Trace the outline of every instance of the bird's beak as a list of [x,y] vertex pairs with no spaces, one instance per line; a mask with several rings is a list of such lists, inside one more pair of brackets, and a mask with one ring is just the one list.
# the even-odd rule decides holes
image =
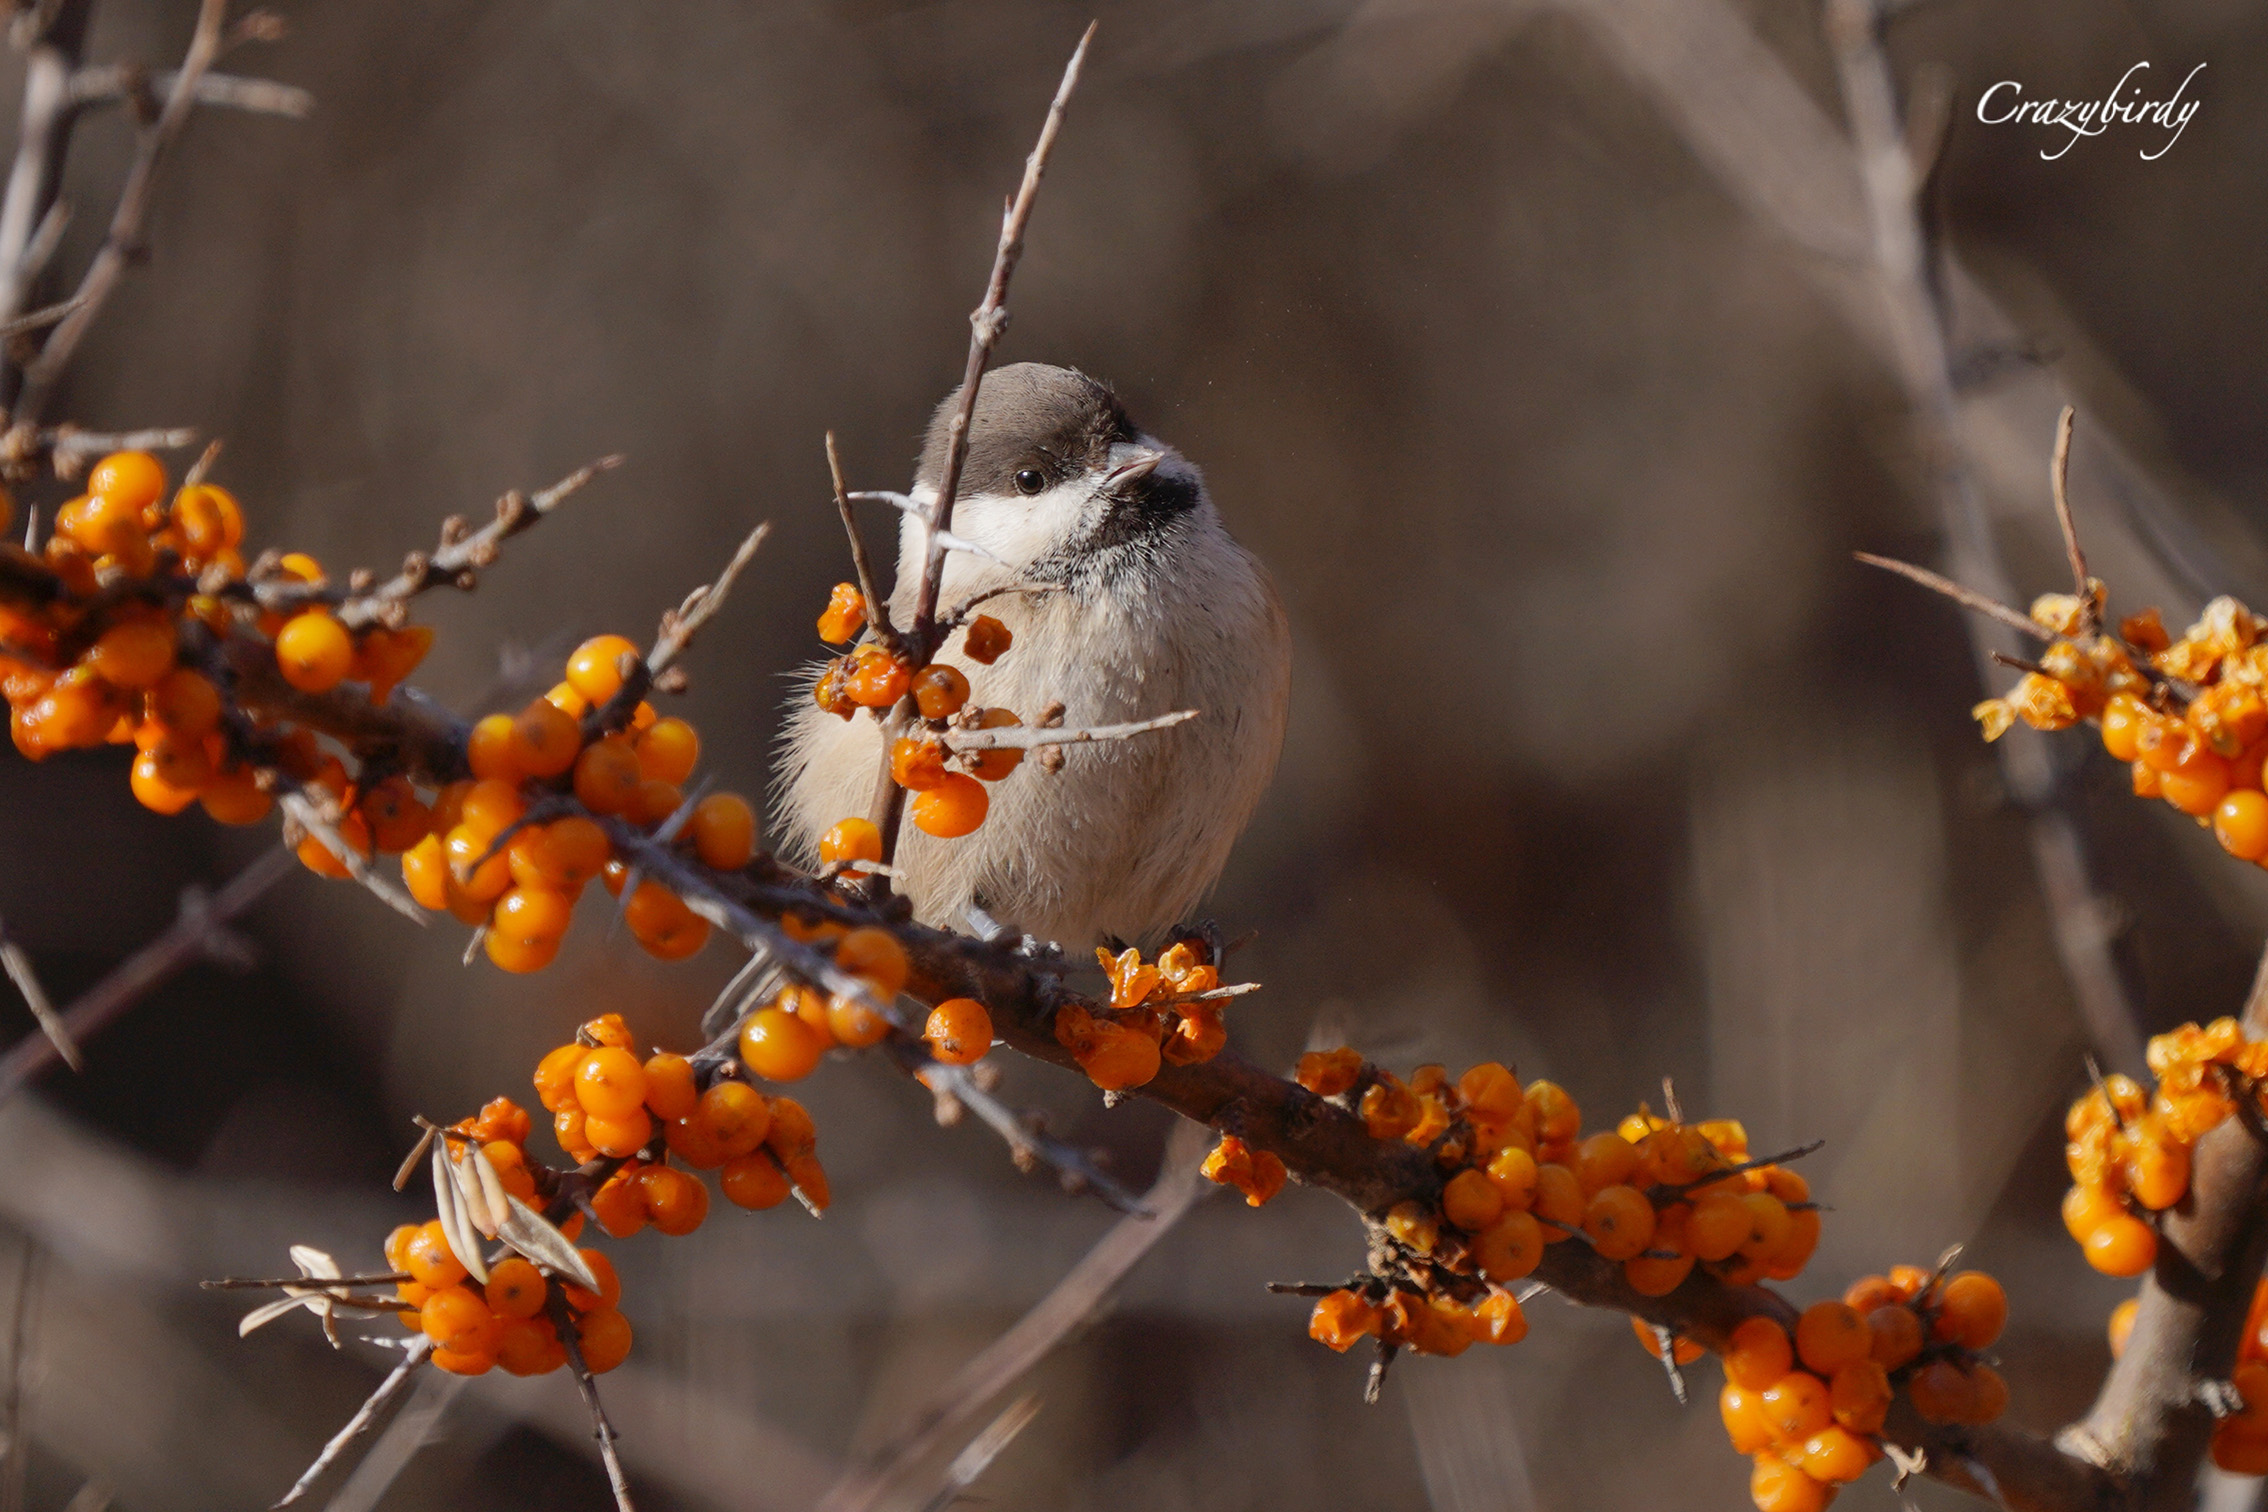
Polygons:
[[1148,477],[1165,459],[1165,452],[1129,443],[1117,443],[1110,448],[1111,470],[1106,474],[1103,484],[1104,490],[1115,492]]

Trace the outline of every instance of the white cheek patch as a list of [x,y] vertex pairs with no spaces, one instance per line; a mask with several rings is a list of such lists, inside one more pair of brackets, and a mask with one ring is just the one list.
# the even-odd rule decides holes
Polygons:
[[956,502],[952,529],[1001,558],[1011,569],[1024,570],[1083,537],[1094,527],[1090,515],[1099,509],[1091,481],[1076,478],[1037,495],[975,495]]

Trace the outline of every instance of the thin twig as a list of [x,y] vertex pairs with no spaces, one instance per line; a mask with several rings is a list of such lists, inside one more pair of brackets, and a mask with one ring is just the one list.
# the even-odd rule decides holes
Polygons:
[[914,600],[913,640],[924,649],[934,648],[934,617],[942,579],[945,549],[937,533],[949,530],[982,376],[1008,321],[1006,298],[1041,181],[1097,26],[1091,23],[1081,38],[1065,70],[1017,192],[1004,214],[1001,234],[983,300],[970,317],[972,330],[956,414],[950,423],[946,455],[927,523],[931,529]]
[[2067,404],[2059,415],[2051,462],[2051,492],[2056,515],[2074,580],[2074,593],[2079,598],[2089,631],[2097,629],[2095,597],[2068,498],[2068,473],[2076,410]]
[[868,551],[855,519],[833,431],[825,434],[825,448],[829,467],[833,498],[846,534],[858,585],[865,604],[867,620],[877,638],[895,657],[903,654],[903,640],[891,621],[888,604],[879,589]]
[[1029,749],[1123,740],[1172,727],[1199,717],[1198,710],[1181,710],[1145,720],[1080,728],[1013,726],[973,729],[949,729],[935,736],[949,751],[958,752],[1003,749]]
[[382,1414],[408,1385],[418,1366],[424,1364],[434,1347],[430,1338],[418,1337],[406,1346],[403,1357],[344,1426],[328,1441],[313,1463],[272,1507],[278,1509],[294,1504],[305,1495],[319,1477],[334,1464],[352,1443],[371,1428]]
[[1008,1145],[1013,1161],[1023,1170],[1039,1164],[1055,1171],[1067,1192],[1090,1191],[1119,1212],[1142,1219],[1154,1216],[1139,1197],[1103,1169],[1085,1150],[1031,1126],[1024,1118],[979,1085],[970,1068],[933,1061],[922,1042],[909,1036],[893,1035],[886,1045],[893,1059],[933,1094],[949,1097],[969,1109]]
[[923,1506],[922,1512],[945,1512],[961,1499],[966,1490],[1036,1417],[1041,1405],[1037,1394],[1028,1394],[1014,1401],[981,1433],[967,1445],[948,1467],[938,1490]]
[[306,790],[280,794],[279,804],[290,819],[341,863],[352,880],[402,915],[423,926],[428,923],[428,916],[404,891],[372,870],[365,859],[342,835]]
[[7,934],[4,923],[0,923],[0,965],[21,994],[41,1030],[61,1058],[76,1072],[84,1072],[83,1057],[69,1030],[53,1006],[38,978],[32,962],[19,943]]
[[1946,597],[1977,613],[2040,641],[2054,641],[2054,633],[2019,611],[1965,587],[1944,576],[1919,566],[1861,551],[1852,553],[1856,560],[1902,576]]
[[[195,103],[303,119],[314,109],[314,96],[303,88],[266,79],[208,72],[195,82]],[[74,109],[127,100],[140,88],[159,101],[170,101],[180,75],[174,70],[146,72],[127,64],[89,65],[76,70],[70,79],[70,101]]]
[[635,1512],[628,1482],[616,1448],[617,1433],[606,1414],[594,1380],[582,1353],[579,1333],[562,1291],[554,1287],[548,1295],[547,1308],[559,1338],[569,1358],[569,1367],[592,1418],[594,1435],[598,1443],[618,1512]]
[[158,168],[192,112],[199,84],[221,47],[227,0],[202,0],[195,29],[177,76],[177,85],[152,125],[139,134],[136,151],[104,241],[78,287],[84,302],[58,325],[28,369],[11,417],[17,425],[37,424],[61,374],[105,302],[141,248],[143,229],[151,205]]
[[[266,852],[209,897],[199,889],[185,889],[176,921],[71,1004],[59,1017],[71,1041],[81,1045],[93,1038],[159,984],[195,961],[214,958],[248,965],[247,947],[224,927],[244,913],[277,882],[300,869],[290,850],[280,847]],[[61,1055],[45,1036],[27,1036],[0,1055],[0,1101],[4,1101]]]

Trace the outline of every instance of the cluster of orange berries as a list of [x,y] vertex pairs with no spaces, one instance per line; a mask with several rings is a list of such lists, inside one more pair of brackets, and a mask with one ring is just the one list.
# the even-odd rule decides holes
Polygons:
[[[757,817],[753,804],[735,792],[702,796],[685,815],[682,786],[699,760],[700,736],[690,724],[637,703],[624,730],[608,731],[587,717],[616,697],[636,646],[621,635],[600,635],[584,642],[567,660],[564,680],[516,714],[490,714],[471,727],[466,754],[471,777],[442,787],[428,804],[400,778],[388,778],[364,797],[350,794],[341,834],[351,845],[401,853],[404,883],[418,904],[485,927],[484,950],[495,964],[513,973],[540,970],[556,956],[581,890],[596,877],[619,899],[633,868],[618,857],[596,816],[611,816],[650,829],[678,817],[677,843],[710,869],[729,871],[745,867],[756,853]],[[664,960],[685,959],[706,945],[712,926],[671,889],[646,877],[623,905],[623,922],[644,949]],[[538,806],[571,806],[584,810],[542,821]]]
[[[622,1162],[591,1197],[591,1210],[606,1233],[623,1239],[649,1225],[668,1235],[684,1235],[701,1226],[709,1207],[708,1189],[694,1171],[718,1170],[721,1190],[737,1206],[761,1210],[778,1205],[794,1188],[816,1212],[829,1204],[829,1187],[815,1152],[816,1131],[808,1112],[792,1098],[767,1096],[721,1067],[705,1079],[688,1057],[662,1051],[640,1061],[621,1016],[609,1013],[582,1026],[574,1040],[546,1054],[533,1079],[541,1104],[554,1115],[554,1133],[562,1149],[579,1164],[605,1158]],[[688,1170],[669,1164],[672,1155]]]
[[2224,1017],[2202,1028],[2192,1023],[2150,1039],[2146,1061],[2158,1080],[2154,1094],[2124,1075],[2110,1075],[2074,1102],[2066,1117],[2067,1163],[2075,1183],[2063,1202],[2064,1223],[2095,1269],[2121,1278],[2141,1274],[2155,1262],[2158,1239],[2156,1227],[2133,1210],[2159,1213],[2179,1202],[2188,1190],[2193,1146],[2199,1137],[2236,1111],[2237,1103],[2268,1070],[2268,1042],[2247,1041],[2236,1019]]
[[[1563,1088],[1542,1079],[1523,1087],[1500,1063],[1477,1064],[1453,1082],[1441,1066],[1420,1067],[1406,1083],[1345,1048],[1303,1055],[1295,1074],[1302,1087],[1358,1114],[1373,1138],[1401,1140],[1429,1150],[1448,1175],[1438,1207],[1410,1200],[1389,1210],[1382,1226],[1396,1248],[1393,1257],[1453,1319],[1475,1276],[1495,1289],[1535,1271],[1547,1246],[1579,1238],[1605,1259],[1619,1262],[1632,1289],[1646,1296],[1666,1296],[1700,1266],[1733,1285],[1798,1276],[1817,1246],[1821,1223],[1804,1178],[1783,1166],[1749,1160],[1746,1132],[1737,1121],[1672,1122],[1641,1109],[1612,1130],[1581,1136],[1581,1110]],[[1342,1350],[1381,1320],[1377,1307],[1334,1292],[1317,1309],[1309,1331],[1320,1341]]]
[[[2135,795],[2160,798],[2211,828],[2225,851],[2241,859],[2268,865],[2268,792],[2263,792],[2263,758],[2268,756],[2268,644],[2260,643],[2268,625],[2231,597],[2215,598],[2180,640],[2170,640],[2154,609],[2121,621],[2119,637],[2082,637],[2088,608],[2074,595],[2044,595],[2032,605],[2031,618],[2060,636],[2006,697],[1982,701],[1973,711],[1991,740],[2019,720],[2041,730],[2062,730],[2085,720],[2097,722],[2105,750],[2130,766]],[[2185,705],[2135,665],[2130,652],[2141,653],[2155,671],[2199,689]]]
[[[807,987],[789,985],[742,1021],[737,1038],[741,1058],[753,1073],[776,1082],[796,1081],[809,1074],[829,1050],[868,1048],[888,1035],[892,1023],[861,1001],[845,995],[826,995]],[[831,945],[835,965],[860,981],[876,1001],[888,1005],[906,988],[912,965],[903,945],[886,930],[872,926],[850,927],[830,921],[812,921],[791,911],[780,920],[784,931],[802,943]],[[981,1059],[991,1047],[993,1031],[989,1011],[974,999],[959,997],[942,1000],[930,1013],[921,1032],[934,1059],[945,1064],[966,1065]]]
[[[2006,1381],[1978,1354],[1997,1340],[2007,1320],[2007,1299],[2001,1284],[1984,1272],[1966,1271],[1948,1277],[1913,1266],[1898,1266],[1886,1276],[1861,1277],[1840,1301],[1820,1301],[1802,1311],[1792,1335],[1775,1317],[1751,1316],[1734,1329],[1722,1354],[1727,1381],[1720,1394],[1720,1414],[1734,1449],[1752,1457],[1751,1493],[1760,1512],[1820,1512],[1841,1485],[1857,1478],[1883,1453],[1878,1435],[1896,1392],[1903,1391],[1922,1418],[1935,1423],[1984,1423],[1999,1417],[2007,1402]],[[1639,1323],[1640,1342],[1653,1351],[1652,1331]]]
[[1098,1088],[1119,1093],[1149,1084],[1164,1064],[1187,1065],[1210,1061],[1227,1043],[1219,1007],[1222,999],[1203,997],[1221,987],[1218,972],[1202,942],[1184,939],[1166,948],[1153,964],[1143,962],[1139,950],[1131,947],[1115,955],[1098,947],[1097,958],[1111,985],[1110,1002],[1098,1012],[1074,1003],[1058,1008],[1054,1021],[1054,1037]]
[[[969,706],[970,683],[958,669],[940,662],[917,667],[874,640],[826,664],[813,686],[817,706],[847,720],[863,707],[882,715],[910,697],[913,707],[907,733],[894,740],[888,757],[892,779],[912,795],[907,815],[922,831],[944,839],[965,836],[983,825],[990,799],[982,783],[1002,781],[1020,765],[1024,750],[996,749],[954,754],[940,738],[950,729],[1006,728],[1022,724],[1013,710]],[[852,640],[867,626],[867,606],[856,584],[839,583],[817,623],[821,638],[836,645]],[[826,862],[879,861],[882,855],[880,833],[870,821],[853,818],[835,826],[822,840],[821,859]],[[972,660],[988,666],[1009,649],[1013,636],[997,618],[978,614],[965,630],[962,652]]]
[[[430,629],[373,627],[352,633],[320,604],[289,615],[261,610],[241,591],[243,514],[232,494],[211,483],[192,483],[168,497],[164,465],[145,451],[105,456],[88,474],[88,492],[59,509],[52,534],[36,557],[13,546],[0,549],[45,567],[62,591],[43,605],[0,604],[0,692],[8,699],[12,742],[28,758],[108,744],[136,746],[131,788],[144,805],[171,815],[199,801],[221,823],[250,824],[265,818],[273,803],[255,768],[266,763],[302,784],[326,777],[326,763],[307,732],[252,729],[231,745],[220,689],[202,673],[181,665],[182,636],[194,623],[217,638],[245,624],[268,639],[281,677],[302,691],[325,691],[351,678],[367,684],[378,702],[419,663],[432,642]],[[325,574],[311,558],[283,556],[274,569],[278,581],[321,582]],[[0,497],[0,529],[13,507]]]
[[[559,1368],[569,1359],[553,1318],[546,1315],[554,1279],[530,1261],[515,1255],[489,1266],[486,1284],[475,1283],[450,1245],[441,1221],[395,1228],[383,1248],[390,1267],[409,1279],[397,1283],[397,1297],[408,1306],[399,1316],[404,1325],[431,1338],[435,1365],[458,1374],[479,1375],[498,1365],[514,1375],[539,1375]],[[609,1259],[599,1250],[584,1248],[578,1252],[601,1288],[593,1293],[564,1280],[558,1281],[586,1367],[595,1373],[612,1370],[626,1358],[633,1340],[630,1325],[618,1310],[621,1286]],[[537,1169],[528,1162],[524,1146],[533,1126],[528,1114],[509,1099],[499,1097],[485,1106],[477,1117],[461,1121],[447,1135],[478,1146],[510,1195],[531,1204],[538,1193]],[[582,1214],[574,1213],[559,1228],[571,1241],[582,1229]]]

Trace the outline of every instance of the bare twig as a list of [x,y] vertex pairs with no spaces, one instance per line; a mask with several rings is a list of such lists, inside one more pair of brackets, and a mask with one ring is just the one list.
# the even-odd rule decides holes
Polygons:
[[555,1288],[548,1294],[547,1309],[569,1358],[569,1367],[592,1418],[594,1436],[598,1443],[618,1512],[635,1512],[629,1486],[616,1446],[617,1433],[606,1414],[593,1378],[582,1353],[579,1331],[562,1292]]
[[2040,641],[2054,641],[2055,634],[2021,612],[1925,568],[1858,550],[1852,554],[1856,560],[1902,576],[1948,598],[1977,613]]
[[84,1059],[67,1027],[47,996],[28,955],[19,943],[7,935],[4,923],[0,923],[0,965],[17,988],[41,1030],[56,1052],[76,1072],[84,1072]]
[[934,1391],[820,1502],[819,1512],[866,1512],[880,1503],[896,1480],[931,1452],[954,1430],[1027,1372],[1099,1307],[1114,1287],[1190,1208],[1200,1188],[1198,1169],[1208,1143],[1202,1132],[1184,1125],[1176,1128],[1157,1179],[1144,1199],[1156,1217],[1120,1220],[1030,1312]]
[[297,1503],[360,1436],[369,1431],[410,1382],[417,1368],[425,1362],[433,1349],[432,1340],[421,1337],[409,1342],[402,1358],[343,1427],[326,1444],[313,1463],[272,1507],[278,1509]]
[[946,454],[939,478],[937,495],[926,522],[932,528],[914,599],[913,640],[926,651],[934,646],[935,612],[942,579],[945,548],[937,533],[949,530],[982,376],[1008,321],[1006,298],[1041,181],[1096,28],[1090,23],[1068,63],[1017,192],[1005,211],[1000,238],[983,300],[971,316],[972,333],[962,381],[959,407],[950,423]]
[[[24,311],[41,268],[57,242],[66,214],[56,199],[75,115],[70,107],[70,80],[79,66],[92,0],[66,0],[54,9],[53,21],[29,41],[21,99],[17,144],[4,198],[0,198],[0,320],[12,320]],[[13,362],[2,368],[8,386],[0,391],[0,402],[10,401],[18,374]]]
[[[278,881],[300,869],[290,850],[280,847],[264,853],[210,897],[196,889],[185,890],[175,923],[122,963],[63,1011],[59,1018],[70,1040],[81,1044],[95,1036],[160,983],[192,963],[208,958],[245,962],[246,947],[224,927],[244,913]],[[0,1102],[5,1100],[61,1055],[52,1042],[43,1036],[29,1036],[0,1054]]]
[[143,230],[152,200],[157,171],[192,111],[200,83],[222,44],[227,0],[202,0],[193,36],[177,76],[177,85],[153,124],[142,131],[105,240],[78,286],[84,302],[58,325],[36,358],[28,366],[11,416],[17,425],[37,424],[56,383],[101,308],[141,248]]
[[2051,462],[2051,489],[2054,508],[2074,580],[2074,592],[2080,600],[2090,629],[2096,628],[2095,597],[2068,498],[2068,473],[2076,410],[2067,404],[2059,415]]
[[887,599],[880,592],[865,543],[856,523],[833,432],[829,430],[824,438],[834,501],[846,534],[858,585],[865,603],[867,619],[877,638],[895,656],[903,653],[903,640],[891,621]]
[[694,637],[722,607],[732,586],[768,537],[771,527],[767,521],[756,526],[743,540],[713,585],[697,586],[676,610],[665,615],[661,632],[644,660],[650,674],[657,678],[669,670],[689,646]]
[[1037,1128],[979,1085],[968,1066],[945,1065],[930,1058],[921,1040],[893,1034],[886,1047],[895,1061],[932,1093],[949,1097],[974,1113],[1008,1145],[1011,1156],[1021,1170],[1043,1165],[1055,1171],[1067,1192],[1090,1191],[1112,1208],[1136,1218],[1154,1217],[1141,1198],[1121,1184],[1081,1148]]
[[967,1445],[948,1467],[937,1493],[923,1505],[922,1512],[947,1512],[985,1470],[1021,1433],[1037,1415],[1041,1404],[1036,1394],[1028,1394],[1014,1401],[981,1433]]
[[373,871],[363,856],[348,843],[306,790],[282,793],[279,802],[287,816],[342,864],[353,880],[396,911],[422,926],[428,922],[427,916],[405,892]]
[[[194,103],[304,119],[314,109],[314,96],[303,88],[265,79],[208,72],[194,82]],[[170,101],[180,76],[176,70],[146,72],[127,64],[81,66],[71,77],[69,97],[73,108],[124,101],[143,88],[158,102]]]
[[956,752],[1001,749],[1029,749],[1124,740],[1174,726],[1199,717],[1198,710],[1181,710],[1146,720],[1079,728],[1012,726],[977,729],[949,729],[936,737],[948,750]]
[[0,324],[0,341],[54,324],[73,312],[85,302],[85,296],[79,295],[60,302],[52,304]]

